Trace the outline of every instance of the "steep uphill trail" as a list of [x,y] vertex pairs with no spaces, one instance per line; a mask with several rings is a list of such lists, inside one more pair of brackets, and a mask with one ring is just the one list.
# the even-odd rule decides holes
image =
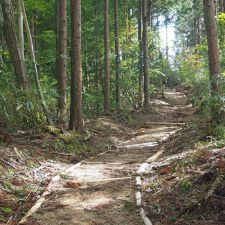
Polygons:
[[28,213],[21,221],[20,224],[50,225],[104,225],[138,225],[145,224],[139,214],[139,210],[136,205],[136,188],[135,179],[137,175],[137,171],[141,169],[141,164],[160,151],[160,143],[166,141],[171,135],[180,130],[186,119],[189,115],[187,112],[188,107],[186,98],[182,93],[169,90],[165,92],[165,99],[152,102],[153,108],[155,112],[144,118],[145,122],[140,120],[141,128],[133,139],[120,144],[114,149],[110,150],[95,157],[90,158],[75,165],[69,166],[57,176],[53,179],[45,193]]

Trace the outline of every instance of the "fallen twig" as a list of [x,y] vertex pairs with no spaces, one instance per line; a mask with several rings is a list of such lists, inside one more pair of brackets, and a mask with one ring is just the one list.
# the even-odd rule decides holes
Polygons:
[[17,167],[16,167],[10,163],[6,161],[5,160],[0,158],[0,162],[1,161],[15,169],[17,169]]

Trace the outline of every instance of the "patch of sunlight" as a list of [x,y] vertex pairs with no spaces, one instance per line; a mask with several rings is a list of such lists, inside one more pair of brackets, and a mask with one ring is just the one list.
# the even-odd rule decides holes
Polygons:
[[162,100],[156,100],[158,99],[152,101],[152,103],[156,105],[169,106],[170,106],[172,105]]
[[79,166],[80,167],[73,166],[66,171],[66,174],[68,174],[75,180],[84,179],[88,180],[99,179],[109,178],[110,176],[110,174],[107,175],[105,172],[106,170],[106,165],[104,164],[87,164],[89,165]]
[[127,149],[133,149],[137,148],[139,149],[149,147],[154,147],[158,145],[158,142],[144,142],[146,143],[131,144],[122,145],[122,147],[126,148]]
[[94,196],[92,195],[88,198],[86,195],[85,199],[77,199],[77,197],[73,197],[72,195],[67,195],[62,198],[60,202],[62,205],[66,205],[68,207],[72,210],[79,210],[88,209],[88,210],[100,207],[105,205],[110,204],[116,200],[111,199],[113,198],[102,196],[96,195]]

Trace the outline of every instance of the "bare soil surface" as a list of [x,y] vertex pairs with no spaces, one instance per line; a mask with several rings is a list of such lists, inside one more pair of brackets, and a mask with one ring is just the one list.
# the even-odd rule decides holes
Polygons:
[[152,111],[140,113],[132,116],[136,124],[133,129],[133,138],[129,140],[123,136],[126,136],[125,131],[116,137],[116,147],[105,152],[74,165],[68,165],[50,182],[45,193],[22,221],[21,224],[51,225],[61,224],[76,225],[120,225],[139,225],[143,223],[136,206],[135,193],[135,176],[142,163],[160,150],[164,141],[169,138],[169,135],[179,131],[181,127],[180,123],[186,123],[190,118],[193,111],[191,107],[187,105],[187,99],[182,93],[168,90],[165,94],[166,98],[156,100],[152,102]]

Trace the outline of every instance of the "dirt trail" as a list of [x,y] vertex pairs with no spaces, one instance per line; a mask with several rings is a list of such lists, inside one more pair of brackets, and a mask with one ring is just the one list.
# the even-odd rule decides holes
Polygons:
[[[178,130],[180,126],[171,125],[149,125],[148,128],[143,128],[141,132],[133,139],[120,144],[117,149],[113,149],[97,156],[84,161],[76,165],[70,166],[61,173],[49,187],[48,191],[39,203],[34,211],[23,224],[50,225],[64,224],[71,225],[138,225],[144,224],[140,216],[136,207],[135,192],[135,175],[141,164],[159,150],[159,143],[167,138],[171,132]],[[182,93],[170,91],[165,91],[166,100],[158,100],[153,102],[154,110],[157,111],[156,116],[149,115],[149,121],[142,121],[145,126],[149,122],[184,122],[185,114],[187,110],[186,105],[186,98]]]

